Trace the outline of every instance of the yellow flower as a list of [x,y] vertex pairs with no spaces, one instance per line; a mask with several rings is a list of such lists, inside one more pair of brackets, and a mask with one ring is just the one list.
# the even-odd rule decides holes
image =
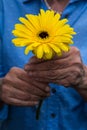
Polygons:
[[22,23],[16,24],[15,23],[15,28],[12,32],[15,37],[12,41],[13,42],[15,46],[21,47],[25,47],[25,54],[28,54],[31,50],[34,53],[37,58],[51,59],[56,53],[58,56],[62,55],[62,51],[66,52],[69,51],[70,45],[70,44],[74,44],[73,43],[72,39],[74,34],[77,34],[73,31],[75,30],[68,24],[67,25],[68,20],[66,19],[64,19],[60,20],[60,14],[55,14],[55,12],[51,10],[49,10],[45,11],[41,9],[39,14],[37,15],[28,14],[27,13],[26,18],[20,17],[19,20]]

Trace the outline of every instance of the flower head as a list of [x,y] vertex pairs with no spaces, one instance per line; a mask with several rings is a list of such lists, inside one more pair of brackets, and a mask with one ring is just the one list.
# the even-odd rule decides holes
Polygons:
[[50,10],[45,11],[41,9],[39,14],[37,15],[28,14],[27,13],[26,18],[20,17],[19,20],[22,23],[16,24],[15,23],[15,28],[12,32],[15,37],[12,41],[13,42],[15,46],[21,47],[25,47],[25,54],[28,54],[31,50],[34,53],[37,58],[51,59],[56,53],[58,56],[62,55],[62,51],[66,52],[69,51],[70,45],[70,44],[74,44],[73,43],[72,39],[74,34],[77,34],[73,31],[75,30],[68,24],[67,25],[68,20],[66,19],[64,19],[60,20],[60,14],[55,14],[55,12]]

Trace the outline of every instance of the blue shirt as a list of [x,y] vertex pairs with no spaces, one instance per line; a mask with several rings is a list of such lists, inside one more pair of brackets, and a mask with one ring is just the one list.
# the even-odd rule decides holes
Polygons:
[[[79,94],[80,93],[76,92],[72,87],[67,88],[53,84],[50,84],[51,90],[51,96],[45,100],[44,101],[41,109],[40,118],[38,121],[35,119],[36,107],[21,107],[4,105],[3,109],[0,110],[0,130],[87,130],[87,104]],[[24,48],[18,48],[13,45],[11,41],[13,37],[12,33],[11,33],[14,28],[14,23],[19,23],[18,19],[20,16],[24,17],[26,13],[27,14],[38,14],[40,9],[40,8],[47,9],[46,5],[45,5],[44,1],[38,0],[0,0],[0,77],[2,77],[6,75],[6,74],[10,69],[10,68],[15,66],[18,67],[23,68],[24,66],[32,55],[32,53],[31,53],[27,56],[24,55]],[[63,18],[67,17],[71,26],[74,27],[77,34],[74,38],[74,42],[75,42],[74,46],[78,47],[80,50],[82,58],[84,64],[87,64],[87,0],[70,0],[69,4],[67,6],[64,10],[62,15],[62,19]]]

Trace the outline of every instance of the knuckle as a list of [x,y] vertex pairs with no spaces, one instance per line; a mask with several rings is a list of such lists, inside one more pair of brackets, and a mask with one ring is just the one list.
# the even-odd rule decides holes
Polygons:
[[54,67],[55,61],[51,60],[53,61],[48,62],[47,67],[48,69],[52,68],[51,69]]
[[2,83],[4,84],[2,85],[7,84],[8,80],[9,82],[10,80],[11,79],[9,74],[7,74],[3,79]]
[[83,69],[79,69],[78,67],[77,72],[77,76],[81,77],[82,75],[83,77],[84,73]]
[[73,47],[74,53],[75,54],[79,54],[80,56],[80,51],[77,47]]
[[13,81],[13,76],[9,74],[7,74],[3,79],[2,84],[2,88],[3,88],[7,89],[9,85],[12,85],[14,80]]
[[11,78],[14,77],[12,78],[17,77],[20,78],[18,77],[23,77],[23,79],[26,75],[26,73],[23,69],[15,67],[12,67],[9,72],[10,73],[8,73]]
[[17,71],[17,67],[12,67],[10,70],[10,72],[16,72]]
[[79,65],[73,67],[72,72],[73,75],[77,77],[78,76],[80,76],[84,74],[83,66],[81,64],[77,64]]
[[69,77],[72,77],[70,78],[69,78],[71,83],[73,86],[79,84],[79,82],[80,82],[82,78],[83,72],[81,69],[77,68],[73,68],[72,72],[70,73]]
[[20,69],[16,67],[12,67],[9,72],[11,73],[9,74],[18,74],[20,72],[21,74],[21,69]]
[[72,53],[70,54],[77,56],[75,55],[80,56],[80,50],[76,47],[71,47],[70,53]]
[[14,75],[18,73],[18,69],[16,67],[12,67],[9,71],[9,74],[11,75],[15,74]]
[[53,70],[52,71],[48,71],[47,75],[48,79],[50,77],[52,79],[56,78],[57,76],[57,71]]
[[80,72],[80,71],[77,67],[74,71],[73,69],[73,73],[72,73],[74,78],[76,78],[81,75]]
[[25,65],[24,66],[24,70],[27,71],[29,70],[29,65],[27,64]]

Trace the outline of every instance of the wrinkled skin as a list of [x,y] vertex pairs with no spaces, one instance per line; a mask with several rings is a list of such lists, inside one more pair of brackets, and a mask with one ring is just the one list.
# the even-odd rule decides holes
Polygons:
[[25,70],[28,71],[29,75],[30,76],[35,78],[36,80],[46,82],[51,82],[59,84],[66,86],[71,86],[76,85],[80,83],[81,79],[84,74],[83,64],[81,58],[79,51],[77,48],[72,47],[70,51],[67,53],[63,54],[63,56],[61,57],[55,57],[54,59],[45,61],[43,59],[42,61],[37,59],[38,58],[33,57],[29,63],[30,64],[25,65]]
[[33,106],[37,104],[38,104],[39,100],[43,99],[49,96],[50,89],[49,88],[48,84],[44,84],[40,82],[35,81],[31,78],[29,78],[29,76],[26,71],[25,71],[22,69],[15,67],[14,66],[2,80],[2,86],[0,88],[0,97],[2,101],[6,103],[11,105],[22,106]]
[[[68,87],[70,86],[75,88],[75,89],[79,91],[79,93],[82,93],[83,89],[85,89],[87,83],[86,82],[86,78],[84,78],[87,73],[87,66],[86,68],[82,61],[81,57],[80,52],[76,47],[71,47],[70,51],[66,53],[62,53],[64,54],[60,57],[57,56],[50,60],[37,59],[36,57],[32,57],[28,64],[25,65],[25,69],[31,77],[38,81],[41,81],[45,83],[50,83],[50,82],[59,84],[60,85],[64,85],[62,86]],[[87,96],[86,97],[87,99]]]
[[38,104],[39,100],[43,99],[49,96],[50,94],[50,90],[48,84],[51,82],[63,85],[66,87],[70,86],[75,88],[83,97],[87,102],[87,67],[82,63],[81,56],[79,50],[75,47],[71,47],[70,51],[68,53],[64,53],[62,57],[57,57],[59,56],[54,57],[52,60],[48,60],[46,61],[42,59],[41,60],[36,58],[37,57],[32,57],[30,61],[25,66],[25,70],[15,67],[12,68],[8,73],[2,80],[2,85],[0,85],[0,99],[6,103],[8,104],[20,106],[33,106],[37,104]]

